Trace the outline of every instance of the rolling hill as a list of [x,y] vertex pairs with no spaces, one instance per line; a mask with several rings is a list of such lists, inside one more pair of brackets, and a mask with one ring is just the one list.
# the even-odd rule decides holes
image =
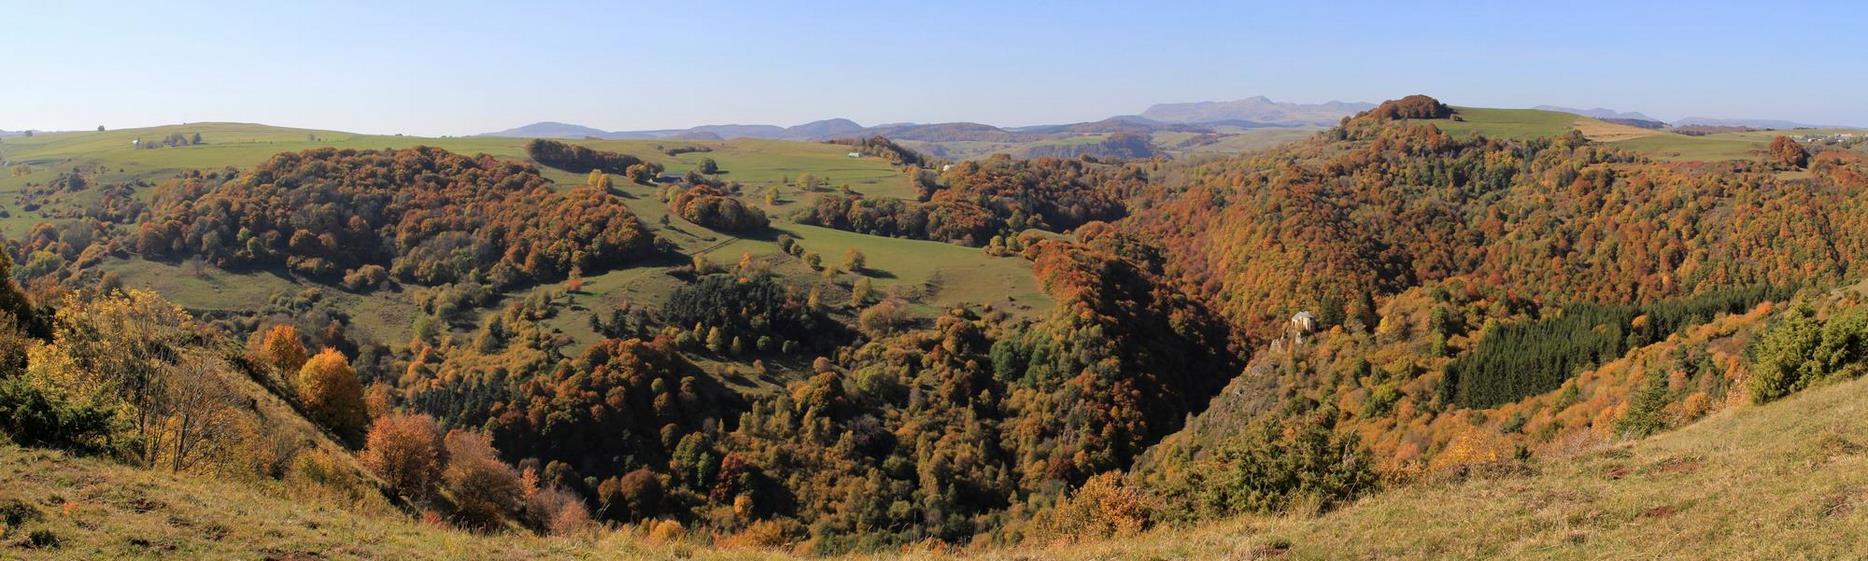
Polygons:
[[[1277,128],[1233,132],[1133,118],[1038,129],[965,124],[888,126],[901,137],[993,139],[902,141],[909,147],[963,146],[982,157],[923,170],[893,142],[829,143],[752,138],[537,141],[509,137],[419,138],[218,123],[7,138],[0,201],[18,295],[84,315],[1,323],[0,350],[31,358],[0,372],[0,412],[26,406],[84,413],[83,403],[13,401],[63,377],[116,370],[81,338],[116,301],[60,299],[139,287],[183,307],[195,332],[149,360],[205,353],[229,364],[245,402],[282,419],[257,433],[317,444],[277,462],[231,462],[170,476],[117,464],[129,451],[65,453],[3,445],[0,496],[4,545],[72,558],[174,554],[208,558],[458,556],[781,558],[798,552],[926,559],[957,551],[984,558],[1665,556],[1641,535],[1677,536],[1734,557],[1855,544],[1819,539],[1826,525],[1855,525],[1850,418],[1861,356],[1845,345],[1861,323],[1844,285],[1858,277],[1864,156],[1848,142],[1810,143],[1795,163],[1772,132],[1680,135],[1553,111],[1449,107],[1417,95],[1317,132]],[[448,451],[434,482],[382,466],[396,426]],[[376,430],[331,420],[322,376],[347,373]],[[1693,532],[1721,527],[1763,502],[1762,525],[1790,537],[1770,544]],[[1844,467],[1812,488],[1770,476],[1814,462]],[[1759,360],[1799,360],[1806,332],[1834,364],[1772,368]],[[293,367],[291,347],[329,348],[316,367]],[[1078,158],[1090,151],[1130,150],[1133,161]],[[1139,159],[1166,145],[1191,158]],[[845,131],[856,123],[829,120],[799,127]],[[771,133],[728,126],[682,134]],[[1663,495],[1674,484],[1708,491]]]

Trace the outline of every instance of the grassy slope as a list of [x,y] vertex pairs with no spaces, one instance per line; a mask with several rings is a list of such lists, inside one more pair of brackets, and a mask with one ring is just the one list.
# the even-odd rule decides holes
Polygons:
[[1712,559],[1861,558],[1868,548],[1868,432],[1868,380],[1823,387],[1771,405],[1733,409],[1673,433],[1537,466],[1536,473],[1403,488],[1366,499],[1341,511],[1313,519],[1283,518],[1246,519],[1189,531],[1164,531],[1135,540],[1070,548],[1035,557],[1095,557],[1119,559],[1251,557],[1267,544],[1290,543],[1287,559]]
[[[1676,432],[1633,443],[1583,452],[1577,458],[1537,465],[1532,472],[1394,489],[1324,516],[1248,518],[1191,529],[1166,529],[1124,540],[973,553],[968,557],[986,559],[1251,559],[1279,554],[1288,559],[1571,559],[1860,558],[1868,548],[1868,456],[1868,380],[1825,386],[1770,405],[1733,409]],[[49,529],[68,544],[54,558],[150,558],[166,547],[195,558],[253,558],[276,553],[318,552],[328,559],[376,558],[411,559],[463,558],[779,558],[776,554],[713,551],[687,546],[647,546],[623,532],[598,538],[479,537],[419,525],[401,518],[352,515],[335,508],[295,504],[231,483],[179,478],[51,453],[0,446],[0,501],[15,498],[38,504],[48,517],[20,530]],[[934,558],[925,553],[901,558]]]
[[1572,129],[1579,129],[1591,139],[1661,160],[1672,161],[1707,161],[1755,158],[1780,131],[1763,131],[1693,136],[1664,131],[1647,130],[1564,113],[1525,109],[1457,108],[1462,121],[1447,119],[1421,120],[1431,123],[1452,134],[1463,136],[1482,134],[1489,137],[1521,139],[1565,134]]

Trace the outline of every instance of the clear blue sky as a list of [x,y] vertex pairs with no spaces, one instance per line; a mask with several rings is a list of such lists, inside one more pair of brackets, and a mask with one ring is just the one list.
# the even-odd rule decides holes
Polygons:
[[7,78],[0,88],[0,130],[116,128],[194,121],[240,121],[382,133],[473,134],[548,119],[616,130],[731,123],[793,124],[826,117],[848,117],[863,123],[965,121],[1012,125],[1081,121],[1140,112],[1152,103],[1266,96],[1287,101],[1372,101],[1425,92],[1457,105],[1515,107],[1549,104],[1641,111],[1666,120],[1690,116],[1771,118],[1868,126],[1868,4],[1849,2],[1682,3],[1629,0],[1606,2],[1311,3],[1307,2],[689,2],[241,2],[0,0],[6,30],[0,40]]

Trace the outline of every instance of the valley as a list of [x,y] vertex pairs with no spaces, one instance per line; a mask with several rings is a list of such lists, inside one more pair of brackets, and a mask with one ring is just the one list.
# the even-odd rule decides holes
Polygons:
[[[1738,558],[1817,550],[1846,555],[1859,545],[1829,538],[1859,523],[1846,466],[1860,458],[1848,428],[1868,356],[1859,282],[1868,251],[1868,151],[1829,129],[1684,134],[1554,111],[1457,107],[1419,95],[1361,107],[1332,126],[1154,125],[1147,133],[995,127],[985,139],[724,137],[738,127],[644,138],[407,137],[221,123],[9,136],[0,141],[0,228],[8,254],[0,391],[2,545],[52,558],[794,558],[1463,558],[1678,557],[1683,542]],[[1765,543],[1718,531],[1767,495],[1782,507],[1757,516],[1785,540]],[[1193,105],[1154,112],[1176,116],[1224,109]],[[1797,485],[1769,474],[1810,473]]]

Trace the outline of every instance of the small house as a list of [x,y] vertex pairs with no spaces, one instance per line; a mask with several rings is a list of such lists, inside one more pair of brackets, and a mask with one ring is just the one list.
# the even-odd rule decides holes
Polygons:
[[1306,334],[1315,332],[1317,325],[1315,317],[1310,311],[1300,311],[1291,318],[1292,328],[1301,334]]

